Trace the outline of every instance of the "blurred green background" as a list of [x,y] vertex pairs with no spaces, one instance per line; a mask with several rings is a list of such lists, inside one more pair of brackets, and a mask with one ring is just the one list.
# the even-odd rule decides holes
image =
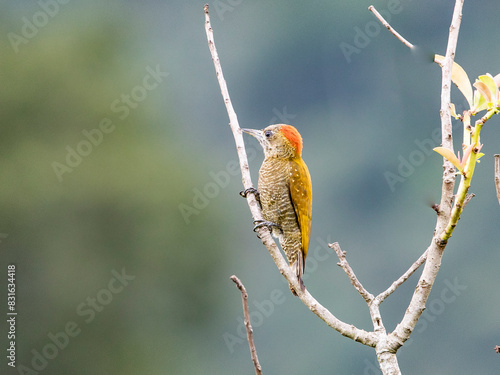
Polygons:
[[[236,273],[248,290],[259,357],[265,374],[379,374],[374,351],[339,335],[307,310],[289,291],[264,247],[254,234],[246,202],[237,195],[242,188],[235,148],[207,45],[204,27],[203,1],[99,1],[76,2],[43,0],[10,2],[0,4],[0,119],[2,123],[0,142],[0,282],[2,356],[0,373],[81,374],[253,374],[247,343],[242,335],[240,294],[228,277]],[[386,289],[427,247],[436,221],[430,205],[440,198],[442,158],[429,150],[436,145],[432,133],[439,128],[440,68],[431,62],[432,52],[444,54],[454,1],[313,1],[309,2],[220,0],[211,3],[212,24],[227,83],[241,126],[257,129],[280,121],[294,124],[304,136],[304,158],[311,172],[314,189],[312,236],[305,281],[311,293],[339,318],[371,331],[371,325],[365,303],[351,286],[325,242],[339,241],[361,281],[374,294]],[[500,120],[495,116],[483,130],[484,156],[477,168],[472,190],[476,195],[467,208],[447,248],[441,270],[421,321],[398,357],[404,374],[497,374],[500,358],[492,349],[499,343],[499,209],[493,182],[493,153],[500,153]],[[473,79],[484,72],[499,73],[498,0],[466,1],[456,59]],[[7,365],[7,264],[16,264],[17,301],[16,334],[16,370]],[[386,328],[392,330],[404,313],[418,276],[414,276],[381,306]],[[414,54],[383,29],[367,9],[370,4],[389,15],[391,24],[419,48]],[[255,140],[246,138],[255,184],[262,154]],[[452,96],[458,108],[464,108],[464,100],[455,89]],[[458,124],[454,146],[459,147],[461,131]],[[397,182],[388,184],[388,176],[397,176]]]

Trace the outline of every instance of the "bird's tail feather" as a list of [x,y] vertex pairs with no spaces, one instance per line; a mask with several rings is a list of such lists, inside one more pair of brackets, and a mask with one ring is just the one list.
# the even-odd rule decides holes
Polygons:
[[296,263],[296,274],[302,291],[305,291],[305,286],[303,282],[304,265],[304,261],[302,252],[299,251]]
[[[291,269],[294,271],[302,291],[305,291],[305,285],[303,282],[303,278],[302,280],[304,269],[304,263],[303,256],[301,252],[300,251],[297,258],[291,265]],[[290,285],[291,292],[295,295],[297,295],[293,287]]]

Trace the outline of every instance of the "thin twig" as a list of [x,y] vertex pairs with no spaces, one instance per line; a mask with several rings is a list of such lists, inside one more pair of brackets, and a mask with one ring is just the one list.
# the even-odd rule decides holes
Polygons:
[[338,264],[344,270],[351,282],[351,283],[362,297],[363,297],[366,302],[369,303],[374,299],[374,296],[366,290],[356,276],[354,272],[347,261],[346,256],[346,252],[341,250],[340,245],[336,242],[328,245],[328,246],[333,249],[336,253],[340,261]]
[[413,44],[409,42],[396,31],[382,16],[375,8],[372,4],[371,6],[368,7],[368,8],[390,32],[398,39],[410,49],[414,48]]
[[[226,82],[224,78],[221,65],[215,45],[214,36],[210,21],[208,4],[204,5],[205,19],[205,27],[208,43],[222,95],[227,111],[230,122],[229,124],[233,134],[239,158],[240,166],[242,173],[242,182],[245,189],[253,187],[251,176],[249,172],[248,158],[246,153],[242,134],[237,117],[230,98]],[[262,215],[257,201],[254,194],[247,194],[246,198],[249,205],[254,220],[262,220]],[[264,226],[262,231],[269,231]]]
[[392,283],[392,285],[380,294],[375,297],[381,303],[390,295],[401,285],[424,263],[426,259],[427,253],[427,249],[411,266],[402,276]]
[[473,193],[469,194],[467,194],[465,200],[464,198],[463,208],[464,210],[466,206],[475,196],[475,194]]
[[495,183],[497,195],[497,198],[500,205],[500,154],[495,154],[494,157],[495,161],[494,165],[495,163]]
[[[363,344],[369,346],[374,347],[378,345],[379,337],[373,332],[368,332],[346,323],[340,320],[314,298],[307,290],[303,291],[300,287],[297,279],[281,253],[276,243],[271,236],[269,231],[265,226],[257,229],[260,238],[272,257],[280,272],[297,292],[298,296],[306,306],[329,326],[343,335]],[[205,18],[205,28],[209,47],[216,72],[218,81],[230,121],[230,125],[235,141],[242,174],[242,181],[245,189],[252,187],[251,177],[248,164],[248,160],[244,144],[241,130],[238,123],[237,117],[230,99],[226,83],[223,76],[220,62],[215,45],[213,32],[210,21],[208,4],[204,6]],[[254,220],[262,219],[262,213],[254,194],[247,194],[247,201]]]
[[241,291],[244,316],[244,322],[246,329],[247,335],[251,356],[255,369],[256,375],[262,375],[262,369],[258,359],[257,353],[255,345],[253,338],[253,331],[250,320],[248,304],[248,295],[244,286],[240,280],[236,275],[232,275],[230,278],[236,285],[239,290]]

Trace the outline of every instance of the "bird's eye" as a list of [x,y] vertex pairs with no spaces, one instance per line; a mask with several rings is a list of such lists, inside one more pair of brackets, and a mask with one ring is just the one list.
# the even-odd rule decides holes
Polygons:
[[273,133],[269,130],[268,130],[264,133],[266,137],[266,138],[270,138],[272,134]]

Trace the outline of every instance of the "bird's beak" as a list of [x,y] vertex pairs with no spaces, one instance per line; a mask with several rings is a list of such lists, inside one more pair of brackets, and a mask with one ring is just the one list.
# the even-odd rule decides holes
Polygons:
[[263,131],[261,130],[250,129],[246,129],[242,128],[241,130],[246,133],[251,135],[256,138],[260,143],[263,138]]

